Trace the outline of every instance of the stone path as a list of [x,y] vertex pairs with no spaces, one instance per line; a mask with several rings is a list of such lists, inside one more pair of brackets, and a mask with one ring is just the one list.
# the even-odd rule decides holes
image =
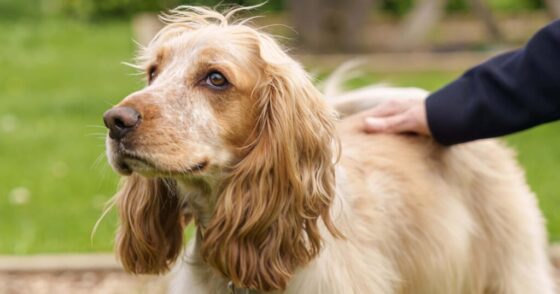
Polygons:
[[160,279],[152,277],[133,277],[121,271],[101,271],[97,271],[29,272],[22,272],[0,273],[0,293],[3,294],[89,294],[134,294],[139,293],[154,294],[165,293],[165,283]]
[[[115,294],[162,294],[166,292],[167,282],[166,277],[148,276],[132,276],[123,272],[111,254],[91,254],[89,255],[60,255],[16,257],[12,256],[0,256],[0,294]],[[552,245],[550,251],[551,261],[555,267],[555,273],[558,281],[560,281],[560,245]]]
[[155,294],[166,293],[166,278],[154,276],[133,276],[126,273],[122,270],[111,254],[89,254],[87,255],[56,255],[34,256],[0,256],[0,294],[90,294]]

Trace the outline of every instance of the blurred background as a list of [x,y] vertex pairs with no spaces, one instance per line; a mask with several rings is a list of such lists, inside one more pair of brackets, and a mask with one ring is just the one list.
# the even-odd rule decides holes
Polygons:
[[[214,6],[219,1],[141,0],[0,0],[0,255],[24,255],[46,253],[108,252],[112,250],[116,219],[113,211],[102,221],[93,239],[90,234],[106,203],[116,191],[118,178],[105,162],[103,112],[128,94],[144,86],[143,78],[121,63],[133,60],[137,42],[144,43],[161,26],[155,16],[158,12],[183,4]],[[266,4],[247,15],[263,15],[253,23],[278,36],[283,44],[320,80],[344,61],[354,58],[365,58],[362,75],[348,82],[349,88],[382,81],[401,86],[412,86],[435,90],[488,57],[523,45],[535,31],[560,15],[559,0],[269,0]],[[505,139],[516,151],[547,218],[551,241],[560,241],[560,135],[560,124],[550,124]],[[222,1],[227,4],[253,5],[261,2],[254,0]]]

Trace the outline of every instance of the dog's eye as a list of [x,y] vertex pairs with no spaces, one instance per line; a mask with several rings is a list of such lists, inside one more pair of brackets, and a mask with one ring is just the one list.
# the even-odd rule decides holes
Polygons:
[[157,66],[155,65],[153,65],[149,67],[147,72],[148,78],[148,83],[151,83],[157,76]]
[[214,71],[210,73],[209,73],[207,77],[206,78],[206,83],[210,86],[214,88],[223,89],[228,86],[229,82],[227,80],[220,72]]

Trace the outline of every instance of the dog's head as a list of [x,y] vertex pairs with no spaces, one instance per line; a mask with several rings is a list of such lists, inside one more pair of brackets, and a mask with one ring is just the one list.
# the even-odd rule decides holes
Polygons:
[[149,82],[145,88],[128,96],[119,104],[105,113],[104,120],[110,131],[107,140],[108,160],[118,172],[126,176],[126,181],[117,198],[121,222],[117,243],[118,254],[126,269],[135,273],[159,273],[168,269],[181,250],[183,227],[189,218],[182,212],[183,195],[178,195],[177,182],[192,186],[207,185],[208,178],[216,182],[211,189],[217,195],[210,220],[202,227],[201,250],[203,259],[238,286],[264,290],[283,289],[296,268],[308,262],[319,253],[321,244],[320,225],[337,234],[329,216],[329,207],[334,196],[333,115],[301,66],[287,55],[270,36],[241,23],[227,24],[232,12],[225,15],[211,10],[195,7],[181,7],[166,17],[168,24],[141,53],[140,60]]

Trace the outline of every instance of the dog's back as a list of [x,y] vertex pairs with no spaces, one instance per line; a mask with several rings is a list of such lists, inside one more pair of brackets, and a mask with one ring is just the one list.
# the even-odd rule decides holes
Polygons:
[[346,241],[327,239],[324,254],[315,262],[318,267],[340,264],[348,265],[336,270],[332,277],[341,288],[328,293],[351,293],[344,289],[344,277],[348,277],[354,284],[345,286],[357,293],[410,293],[554,293],[549,262],[546,254],[547,238],[543,220],[534,197],[525,182],[524,174],[515,161],[513,152],[496,140],[485,140],[452,147],[442,147],[429,138],[410,135],[369,135],[362,132],[363,114],[358,113],[345,118],[338,124],[338,133],[341,140],[341,157],[337,173],[340,205],[333,210],[340,228],[346,235]]

